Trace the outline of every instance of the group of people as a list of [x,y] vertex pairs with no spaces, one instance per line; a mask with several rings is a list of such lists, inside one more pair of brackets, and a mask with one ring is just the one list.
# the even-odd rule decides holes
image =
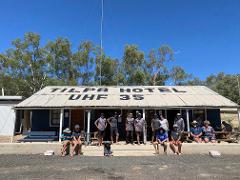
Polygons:
[[[99,146],[101,146],[103,142],[103,139],[105,134],[105,130],[106,130],[108,123],[110,126],[110,133],[111,143],[114,143],[114,136],[116,137],[115,141],[117,144],[119,139],[118,124],[118,120],[121,115],[118,115],[116,111],[113,116],[107,119],[105,118],[103,113],[102,112],[100,116],[94,123],[98,130],[98,140]],[[133,145],[133,132],[135,131],[137,139],[137,143],[140,144],[140,136],[141,136],[143,132],[143,128],[145,124],[145,121],[143,117],[142,119],[141,113],[137,112],[136,114],[136,118],[133,118],[133,114],[131,113],[128,114],[125,122],[126,136],[126,143],[132,143]]]
[[[152,132],[153,136],[152,137],[152,143],[154,147],[155,151],[155,154],[159,154],[159,146],[162,146],[163,148],[164,154],[167,154],[167,143],[169,142],[171,150],[176,154],[181,155],[181,153],[182,141],[181,143],[182,134],[185,128],[185,123],[180,113],[177,113],[176,117],[174,120],[173,128],[171,132],[169,132],[169,125],[168,120],[163,117],[163,115],[160,115],[160,119],[159,119],[157,114],[154,114],[154,117],[151,122]],[[170,134],[170,138],[169,137]]]
[[[165,154],[167,153],[167,148],[168,142],[172,152],[179,155],[181,154],[181,150],[183,138],[183,134],[185,129],[185,123],[180,113],[177,113],[173,124],[171,132],[169,128],[169,123],[167,119],[161,114],[154,114],[152,121],[151,119],[152,139],[152,143],[155,150],[155,154],[159,154],[159,147],[162,146]],[[116,111],[110,118],[106,118],[102,112],[100,116],[94,123],[98,130],[98,146],[102,146],[105,133],[106,129],[109,123],[110,129],[110,134],[111,144],[114,143],[114,136],[116,138],[115,141],[117,144],[119,139],[118,125],[119,119],[122,115],[118,115]],[[132,113],[128,113],[125,120],[126,140],[126,144],[134,144],[134,131],[136,135],[137,144],[140,144],[140,138],[143,134],[146,123],[140,112],[136,112],[136,117],[134,118]],[[194,120],[191,124],[190,132],[186,132],[188,136],[194,141],[198,143],[204,142],[206,143],[210,142],[215,143],[216,139],[215,131],[208,120],[203,121],[203,127],[198,121]],[[66,151],[70,144],[72,145],[70,155],[73,157],[74,153],[79,155],[82,154],[82,149],[81,132],[78,123],[74,128],[73,132],[68,128],[64,129],[62,136],[63,144],[61,152],[62,152],[62,156],[66,156]],[[223,127],[222,132],[228,132],[232,131],[231,126],[224,121],[222,123]],[[104,146],[106,150],[109,148]],[[110,150],[105,152],[111,152]]]
[[[82,144],[80,127],[77,123],[74,127],[73,133],[69,128],[65,128],[61,137],[62,139],[62,145],[61,154],[62,156],[66,156],[67,152],[67,148],[68,150],[69,152],[70,150],[70,156],[73,157],[74,153],[77,155],[81,155],[82,153]],[[68,148],[72,145],[72,146],[69,150]]]

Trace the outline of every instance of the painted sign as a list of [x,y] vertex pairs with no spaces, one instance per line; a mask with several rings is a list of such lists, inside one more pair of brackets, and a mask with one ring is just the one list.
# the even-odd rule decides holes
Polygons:
[[[111,94],[112,93],[108,87],[87,87],[83,88],[73,87],[70,88],[66,87],[54,87],[52,88],[51,89],[51,94],[68,94],[69,98],[68,99],[73,101],[76,100],[98,100],[107,99],[110,93]],[[128,100],[134,100],[139,101],[144,99],[144,95],[146,94],[167,93],[186,93],[186,91],[181,89],[181,90],[175,87],[142,87],[144,88],[138,87],[117,87],[113,89],[116,90],[115,94],[119,94],[119,100],[127,101]]]

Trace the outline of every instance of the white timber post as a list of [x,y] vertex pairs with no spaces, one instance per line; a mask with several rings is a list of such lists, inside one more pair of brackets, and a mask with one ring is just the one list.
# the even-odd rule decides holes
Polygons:
[[186,112],[186,118],[187,124],[187,128],[188,134],[190,132],[190,128],[189,115],[189,109],[187,109]]
[[60,120],[59,133],[59,142],[61,142],[62,129],[63,125],[63,119],[64,113],[64,109],[61,109],[60,116]]
[[91,116],[91,112],[89,109],[87,112],[87,138],[86,136],[87,140],[87,144],[91,143],[90,142],[90,122]]
[[143,109],[143,117],[144,121],[143,134],[143,143],[146,144],[147,140],[147,134],[146,125],[147,125],[145,113],[145,109]]

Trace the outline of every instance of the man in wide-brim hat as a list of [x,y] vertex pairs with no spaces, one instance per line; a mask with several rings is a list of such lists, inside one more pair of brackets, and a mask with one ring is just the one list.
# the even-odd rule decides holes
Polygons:
[[193,140],[198,143],[202,142],[201,135],[202,137],[202,128],[199,126],[197,121],[195,120],[191,123],[192,125],[192,127],[190,129],[190,135]]
[[205,143],[211,142],[214,143],[216,142],[215,132],[213,128],[213,127],[210,126],[210,122],[207,120],[204,121],[204,126],[202,127],[203,139]]
[[72,138],[71,130],[69,128],[65,128],[63,131],[63,134],[61,135],[62,141],[61,156],[65,156],[67,154],[66,150],[68,149],[66,148],[70,148],[70,146]]

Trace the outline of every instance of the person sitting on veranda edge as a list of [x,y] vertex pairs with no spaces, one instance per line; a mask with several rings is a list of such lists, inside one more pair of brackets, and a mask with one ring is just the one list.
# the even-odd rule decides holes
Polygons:
[[67,152],[66,151],[68,147],[70,147],[71,142],[72,138],[71,130],[69,128],[65,128],[63,131],[62,135],[61,136],[62,141],[61,156],[66,156]]
[[215,143],[216,141],[215,131],[214,131],[213,127],[210,126],[210,122],[207,120],[204,121],[204,126],[202,127],[203,137],[204,142],[206,143],[210,142]]
[[171,136],[170,147],[172,150],[174,154],[181,155],[181,151],[182,143],[180,139],[181,139],[181,134],[182,134],[180,130],[179,129],[177,124],[174,124],[173,126],[173,130],[171,132]]
[[195,119],[192,123],[192,127],[190,129],[190,135],[193,140],[194,141],[198,143],[201,143],[202,141],[201,137],[202,135],[202,129],[198,124],[198,123]]
[[163,148],[164,152],[164,154],[167,154],[167,148],[168,136],[164,128],[160,127],[157,131],[156,129],[156,140],[157,141],[153,142],[153,145],[155,150],[155,154],[159,154],[159,146],[160,144]]
[[232,126],[226,122],[224,121],[222,121],[222,131],[223,135],[222,133],[223,138],[226,138],[231,134],[232,130]]
[[71,157],[73,157],[75,151],[76,153],[76,155],[81,155],[82,153],[82,147],[81,134],[80,127],[77,123],[74,128],[74,130],[72,134],[72,143],[73,145],[71,153]]

